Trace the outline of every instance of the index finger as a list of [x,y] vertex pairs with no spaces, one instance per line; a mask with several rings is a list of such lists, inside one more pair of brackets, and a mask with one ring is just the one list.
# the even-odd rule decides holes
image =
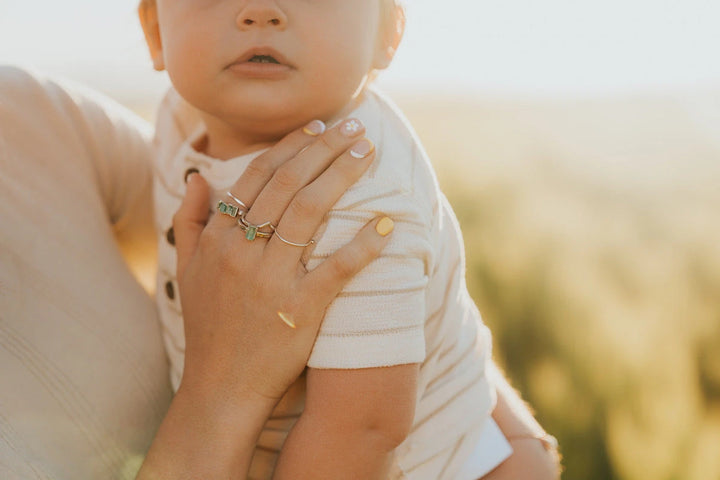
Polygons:
[[313,120],[303,127],[295,130],[287,135],[267,151],[260,155],[251,162],[240,177],[229,190],[249,207],[253,204],[258,195],[273,176],[278,167],[296,156],[313,142],[315,138],[325,132],[326,128],[325,124],[319,120]]

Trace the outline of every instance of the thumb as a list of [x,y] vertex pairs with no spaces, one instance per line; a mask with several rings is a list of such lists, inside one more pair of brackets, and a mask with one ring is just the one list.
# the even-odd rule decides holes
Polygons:
[[209,215],[209,188],[207,182],[200,174],[194,173],[189,176],[185,196],[179,209],[173,219],[173,227],[175,235],[177,256],[177,273],[179,283],[190,260],[196,251],[200,236],[207,222]]

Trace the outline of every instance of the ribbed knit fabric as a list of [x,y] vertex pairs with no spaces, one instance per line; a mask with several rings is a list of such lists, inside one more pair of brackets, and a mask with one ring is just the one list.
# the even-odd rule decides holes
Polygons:
[[[466,289],[463,244],[455,216],[438,187],[437,180],[421,145],[400,113],[379,94],[369,89],[359,107],[350,115],[364,122],[367,136],[377,145],[377,158],[366,174],[339,199],[316,236],[317,244],[306,250],[305,261],[310,271],[352,238],[364,224],[382,213],[391,217],[396,225],[391,241],[379,257],[355,277],[330,306],[307,366],[314,368],[351,369],[421,363],[416,415],[411,435],[397,449],[393,478],[433,480],[461,480],[455,476],[476,445],[482,427],[494,404],[494,392],[486,375],[491,349],[490,335]],[[175,252],[167,233],[185,190],[184,177],[188,169],[198,169],[221,198],[257,153],[225,161],[216,160],[194,150],[192,145],[203,136],[203,129],[193,112],[172,90],[163,101],[158,117],[155,198],[159,236],[160,272],[158,279],[158,303],[171,365],[173,386],[178,386],[182,373],[184,347],[183,326],[175,276]],[[304,385],[300,381],[290,393],[269,423],[255,457],[251,478],[268,478],[288,430],[302,411]]]
[[[133,479],[170,402],[172,392],[154,303],[131,273],[125,260],[154,260],[154,236],[151,213],[150,126],[115,103],[94,94],[7,67],[0,67],[0,274],[0,479],[51,479],[56,480]],[[118,237],[137,248],[125,250],[125,259],[118,247]]]

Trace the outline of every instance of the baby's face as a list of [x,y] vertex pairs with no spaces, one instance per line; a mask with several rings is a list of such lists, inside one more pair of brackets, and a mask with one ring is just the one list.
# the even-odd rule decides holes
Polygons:
[[327,119],[335,114],[352,99],[373,68],[384,68],[389,60],[387,45],[380,40],[380,0],[156,0],[164,65],[176,89],[190,103],[231,130],[256,132],[271,139],[316,118]]

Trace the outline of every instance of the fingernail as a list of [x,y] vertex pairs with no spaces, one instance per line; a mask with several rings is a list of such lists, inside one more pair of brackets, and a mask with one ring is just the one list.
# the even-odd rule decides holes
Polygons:
[[354,137],[360,134],[364,130],[364,126],[360,120],[356,119],[347,119],[343,124],[341,128],[341,132],[348,137]]
[[375,228],[377,233],[384,237],[388,235],[393,231],[394,227],[394,222],[388,217],[383,217],[377,224]]
[[314,120],[303,128],[303,132],[311,136],[316,136],[320,135],[326,131],[326,125],[322,121],[318,120]]
[[186,170],[184,174],[184,179],[185,183],[188,183],[189,179],[189,178],[191,175],[199,173],[199,171],[197,168],[193,167],[191,167]]
[[351,148],[350,152],[351,156],[357,159],[361,159],[365,158],[373,152],[375,148],[374,144],[368,139],[363,139],[357,143]]

